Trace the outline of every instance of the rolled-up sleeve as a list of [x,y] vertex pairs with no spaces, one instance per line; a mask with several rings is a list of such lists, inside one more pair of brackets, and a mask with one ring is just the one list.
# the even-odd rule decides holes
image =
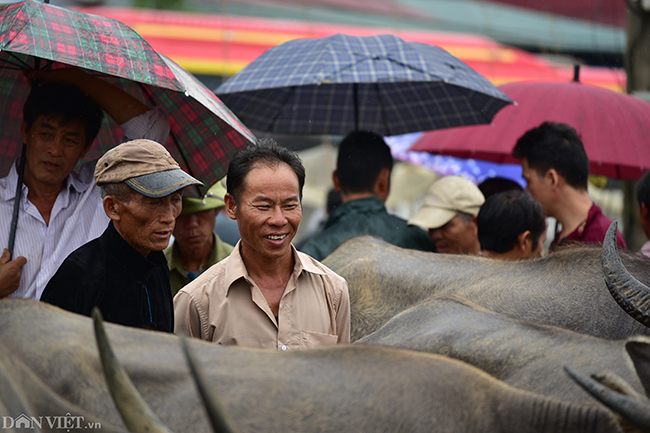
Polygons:
[[202,326],[202,321],[198,306],[191,296],[182,290],[173,298],[174,310],[174,333],[181,336],[188,336],[194,338],[203,338],[203,333],[201,332]]
[[157,106],[146,112],[129,120],[121,125],[124,136],[121,142],[124,142],[136,139],[147,139],[155,141],[162,144],[166,142],[170,133],[170,116],[167,110],[163,107]]

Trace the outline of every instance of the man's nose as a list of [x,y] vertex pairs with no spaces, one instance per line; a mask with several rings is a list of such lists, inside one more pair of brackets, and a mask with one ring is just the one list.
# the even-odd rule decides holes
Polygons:
[[440,240],[443,238],[442,233],[442,229],[438,228],[436,229],[434,229],[430,230],[430,236],[432,240],[437,241],[435,240]]
[[280,206],[275,206],[272,211],[272,213],[271,217],[269,221],[269,224],[277,226],[281,226],[285,224],[287,220]]
[[161,222],[169,224],[170,223],[174,223],[177,215],[176,208],[172,203],[165,203],[160,206],[159,215]]
[[197,227],[199,225],[198,222],[198,218],[196,213],[191,214],[187,215],[187,226],[191,228]]
[[64,141],[63,137],[56,136],[51,140],[49,141],[48,146],[48,152],[53,155],[59,155],[61,154],[64,147]]

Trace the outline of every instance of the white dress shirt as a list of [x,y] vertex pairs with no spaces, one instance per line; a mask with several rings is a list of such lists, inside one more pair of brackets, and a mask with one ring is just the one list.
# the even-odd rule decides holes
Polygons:
[[[70,253],[89,241],[100,236],[107,227],[109,220],[104,211],[98,187],[94,184],[94,171],[96,160],[83,165],[78,173],[72,172],[66,180],[66,185],[57,197],[47,225],[37,208],[28,199],[28,188],[24,184],[21,191],[20,206],[14,249],[12,259],[23,255],[28,260],[22,269],[19,288],[9,297],[39,299],[46,285],[61,264]],[[156,108],[136,117],[121,125],[124,135],[121,142],[144,137],[164,144],[170,132],[169,115],[163,107]],[[7,248],[18,176],[15,162],[8,175],[0,180],[0,248]]]

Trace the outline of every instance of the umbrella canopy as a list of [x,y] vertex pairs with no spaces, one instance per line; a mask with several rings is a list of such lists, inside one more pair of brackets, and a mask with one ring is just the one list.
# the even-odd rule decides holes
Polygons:
[[267,132],[294,134],[325,134],[344,135],[353,130],[369,130],[385,136],[456,126],[489,123],[498,110],[512,102],[509,97],[464,63],[444,50],[431,45],[405,41],[393,35],[361,37],[338,34],[329,37],[293,40],[270,49],[214,91],[240,118],[251,129]]
[[532,82],[511,83],[499,87],[517,102],[516,106],[508,106],[496,115],[492,125],[467,127],[428,132],[413,144],[411,150],[498,162],[516,162],[511,153],[516,141],[528,130],[548,121],[565,123],[575,128],[582,140],[590,162],[590,173],[617,179],[636,180],[650,167],[650,146],[647,141],[650,134],[650,104],[631,96],[584,84],[575,81],[566,83]]
[[[171,134],[166,146],[182,168],[201,180],[208,186],[223,176],[233,152],[256,140],[250,132],[211,91],[171,60],[159,54],[132,29],[115,20],[74,11],[31,0],[0,6],[0,117],[4,123],[0,135],[0,176],[7,173],[13,160],[20,155],[22,106],[31,88],[21,70],[55,69],[70,66],[81,68],[128,92],[149,106],[164,106],[171,115]],[[117,143],[122,131],[112,120],[105,118],[101,132],[85,159],[97,158]]]

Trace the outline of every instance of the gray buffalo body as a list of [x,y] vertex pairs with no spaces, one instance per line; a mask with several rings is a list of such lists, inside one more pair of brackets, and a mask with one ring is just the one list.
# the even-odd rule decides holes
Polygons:
[[563,366],[567,365],[580,371],[595,372],[612,371],[630,384],[641,394],[644,389],[625,350],[625,340],[609,340],[582,334],[557,327],[532,323],[508,317],[485,309],[472,302],[454,295],[440,295],[398,314],[380,329],[361,339],[357,343],[376,344],[440,354],[469,363],[514,387],[567,401],[596,404],[595,400],[577,384],[561,374]]
[[[610,412],[602,408],[560,402],[516,389],[465,363],[436,355],[376,346],[350,345],[285,353],[222,347],[194,340],[189,344],[206,373],[209,385],[219,392],[230,414],[242,432],[498,432],[621,432]],[[32,416],[60,416],[66,413],[102,423],[103,431],[123,431],[123,426],[105,384],[94,339],[91,320],[34,301],[0,300],[0,383],[11,383],[0,388],[0,407],[13,411],[27,410]],[[145,400],[162,421],[174,432],[210,432],[208,422],[183,356],[179,338],[171,335],[107,324],[106,329],[116,354]],[[18,399],[29,407],[11,404]]]
[[[535,260],[509,262],[469,256],[437,254],[401,249],[376,238],[363,236],[350,239],[322,261],[349,282],[352,322],[352,342],[376,330],[397,314],[437,294],[455,294],[468,299],[490,310],[512,317],[552,325],[603,338],[620,339],[639,334],[650,335],[650,330],[632,318],[619,307],[608,291],[603,276],[600,247],[568,248]],[[621,253],[622,262],[635,277],[646,285],[650,284],[650,259],[637,255]]]

